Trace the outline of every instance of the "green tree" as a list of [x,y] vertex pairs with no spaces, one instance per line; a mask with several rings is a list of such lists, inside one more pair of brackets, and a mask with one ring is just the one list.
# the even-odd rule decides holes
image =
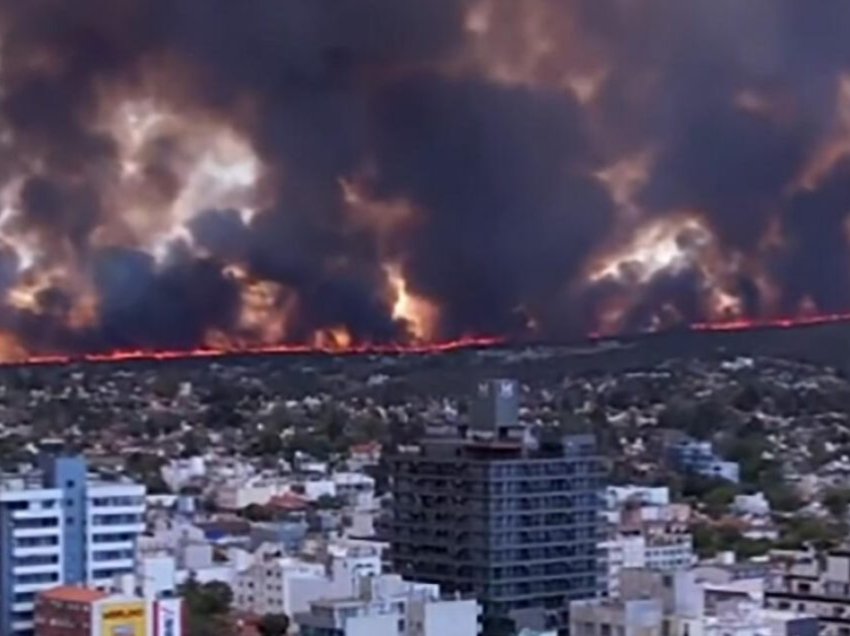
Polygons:
[[805,517],[796,516],[789,519],[782,525],[779,547],[790,549],[798,549],[809,545],[818,550],[827,550],[835,547],[843,541],[847,532],[846,524]]
[[316,501],[316,507],[321,510],[336,510],[345,506],[346,501],[344,497],[322,494]]
[[728,509],[734,498],[737,493],[737,489],[734,485],[725,483],[715,487],[705,494],[703,500],[707,513],[712,517],[716,518],[722,516]]
[[846,519],[848,511],[848,506],[850,506],[850,489],[844,488],[831,488],[824,493],[822,503],[837,520],[842,520]]
[[803,502],[794,489],[783,481],[779,480],[778,482],[765,488],[765,495],[773,509],[782,512],[794,512],[798,510],[803,506]]
[[187,619],[189,636],[229,636],[234,632],[230,617],[231,604],[233,600],[233,594],[231,588],[226,584],[221,582],[199,583],[192,577],[181,590],[187,609]]
[[284,448],[283,443],[279,431],[271,427],[267,427],[258,435],[254,444],[254,450],[257,455],[266,456],[272,455],[273,456],[282,455]]
[[267,614],[262,617],[257,625],[257,628],[261,636],[286,636],[289,630],[290,620],[288,616],[284,614]]

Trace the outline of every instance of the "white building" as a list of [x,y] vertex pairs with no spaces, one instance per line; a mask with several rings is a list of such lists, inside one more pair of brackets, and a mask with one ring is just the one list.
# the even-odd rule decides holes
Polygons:
[[608,581],[608,594],[613,597],[619,595],[621,571],[630,568],[644,568],[662,572],[672,572],[689,568],[696,562],[691,535],[687,533],[676,534],[650,535],[639,533],[621,533],[599,544],[607,555]]
[[354,472],[338,472],[332,476],[337,496],[345,498],[348,503],[357,509],[369,509],[374,505],[375,489],[375,479],[366,474]]
[[295,621],[302,636],[476,636],[479,632],[479,621],[480,608],[475,600],[441,600],[439,586],[405,581],[397,575],[383,575],[377,577],[361,579],[357,596],[350,598],[318,600],[311,603],[309,612],[296,614]]
[[135,571],[135,552],[138,538],[145,530],[144,514],[146,506],[144,484],[91,482],[86,491],[86,541],[88,548],[86,555],[86,582],[95,587],[104,587],[110,585],[116,575]]
[[27,483],[21,479],[0,481],[0,548],[7,558],[0,558],[0,633],[12,635],[32,631],[34,603],[37,593],[60,584],[64,572],[63,543],[62,491],[58,489],[42,489],[39,485]]
[[172,492],[179,492],[181,488],[196,479],[203,478],[206,474],[206,463],[204,458],[200,456],[173,459],[161,467],[160,471],[162,479]]
[[252,505],[265,505],[274,497],[282,494],[289,490],[289,483],[280,479],[260,476],[254,476],[246,479],[241,478],[230,480],[217,486],[215,492],[215,502],[217,507],[223,510],[237,511]]
[[[675,574],[663,574],[646,570],[631,570],[623,581],[620,598],[576,601],[570,604],[570,633],[574,636],[818,636],[818,620],[813,616],[804,614],[763,608],[746,587],[734,584],[723,590],[721,585],[715,583],[708,587],[697,580],[694,572],[679,572]],[[709,602],[712,594],[716,602]]]
[[266,544],[258,550],[249,566],[236,574],[234,581],[234,606],[241,610],[259,615],[270,613],[284,613],[291,617],[294,613],[307,611],[312,601],[324,598],[338,598],[351,597],[357,590],[361,579],[379,575],[381,571],[381,553],[377,547],[360,544],[347,543],[330,546],[328,562],[318,561],[309,562],[298,558],[282,556],[276,546]]
[[794,610],[809,613],[818,617],[822,629],[821,634],[825,636],[845,636],[850,633],[850,550],[835,550],[828,553],[823,562],[815,552],[802,552],[793,554],[793,561],[781,572],[769,577],[765,605],[781,610]]
[[323,497],[334,497],[337,495],[336,484],[333,479],[325,478],[314,478],[304,481],[301,485],[303,488],[306,499],[314,502]]
[[771,511],[770,503],[766,498],[763,493],[760,492],[750,495],[743,494],[735,496],[732,506],[734,512],[741,515],[748,515],[756,517],[761,517],[768,516]]
[[289,616],[295,611],[302,611],[309,606],[310,601],[321,597],[329,587],[325,566],[319,563],[308,563],[292,557],[258,555],[254,563],[245,570],[237,573],[234,578],[234,606],[240,610],[258,615],[273,613],[283,613]]
[[148,559],[155,563],[157,559],[166,558],[173,560],[175,564],[174,576],[176,584],[180,584],[192,578],[201,583],[217,581],[233,586],[236,570],[247,567],[247,563],[242,565],[236,556],[245,552],[235,548],[228,549],[228,559],[223,562],[214,561],[212,545],[205,537],[201,529],[189,523],[180,521],[155,527],[152,534],[140,537],[138,550],[137,571],[141,572],[142,566]]
[[44,455],[41,470],[29,470],[12,475],[0,475],[0,610],[0,635],[9,636],[32,633],[35,596],[39,591],[65,584],[83,584],[96,587],[108,587],[116,575],[133,572],[136,541],[144,528],[145,486],[123,481],[104,482],[88,476],[86,462],[82,457]]
[[670,495],[668,487],[656,487],[633,485],[627,485],[625,486],[608,486],[605,491],[606,507],[611,510],[618,509],[628,502],[635,502],[642,506],[665,506],[670,504]]

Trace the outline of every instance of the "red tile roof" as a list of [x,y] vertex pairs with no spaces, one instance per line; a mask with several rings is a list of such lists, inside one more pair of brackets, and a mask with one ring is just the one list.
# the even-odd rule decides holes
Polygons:
[[91,603],[109,597],[108,593],[98,590],[76,586],[61,586],[40,592],[40,597],[45,599],[57,601],[83,603]]

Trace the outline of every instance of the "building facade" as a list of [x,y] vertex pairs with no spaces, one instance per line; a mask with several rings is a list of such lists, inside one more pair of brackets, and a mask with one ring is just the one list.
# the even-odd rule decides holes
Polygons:
[[383,575],[372,578],[364,578],[359,581],[359,590],[355,596],[341,599],[321,599],[311,603],[309,612],[296,614],[295,621],[302,636],[477,636],[479,632],[479,606],[475,600],[442,599],[439,586],[405,581],[396,575]]
[[380,575],[382,570],[381,550],[374,546],[340,543],[329,546],[328,562],[309,562],[293,557],[282,556],[276,553],[266,553],[262,547],[258,550],[249,566],[237,573],[234,583],[234,606],[243,611],[258,615],[281,613],[290,615],[308,610],[311,602],[323,598],[349,598],[356,594],[362,579]]
[[134,594],[112,593],[80,586],[61,586],[40,593],[36,603],[34,620],[36,636],[183,636],[183,619],[182,598],[144,598]]
[[0,592],[0,634],[19,635],[31,634],[33,627],[33,608],[36,595],[41,590],[58,585],[64,578],[65,563],[62,494],[60,490],[43,488],[40,483],[17,477],[0,480]]
[[470,424],[431,430],[416,448],[407,449],[390,458],[393,506],[385,528],[395,571],[404,577],[438,584],[447,592],[473,596],[482,602],[486,634],[523,627],[565,629],[568,625],[568,601],[596,596],[604,590],[604,566],[597,546],[603,529],[600,516],[604,470],[592,435],[558,435],[533,437],[518,421],[519,388],[513,381],[484,382],[473,405]]
[[669,447],[668,456],[673,466],[680,470],[693,473],[709,478],[721,479],[735,483],[739,481],[740,468],[738,462],[725,461],[714,452],[711,442],[686,439],[676,443]]
[[593,599],[573,602],[571,610],[571,636],[818,636],[819,625],[817,617],[804,613],[764,608],[758,590],[736,582],[721,584],[701,581],[694,570],[668,574],[646,570],[630,570],[624,579],[620,598]]
[[0,633],[4,636],[30,636],[33,632],[33,615],[35,599],[39,592],[63,584],[108,587],[116,575],[133,572],[136,540],[144,529],[145,486],[129,483],[107,483],[89,479],[85,460],[80,457],[46,455],[42,460],[40,469],[13,475],[0,475],[0,591]]
[[770,608],[803,612],[817,616],[820,623],[822,636],[850,636],[850,550],[836,550],[828,553],[823,563],[815,553],[798,553],[793,561],[781,572],[776,573],[768,579],[765,604]]

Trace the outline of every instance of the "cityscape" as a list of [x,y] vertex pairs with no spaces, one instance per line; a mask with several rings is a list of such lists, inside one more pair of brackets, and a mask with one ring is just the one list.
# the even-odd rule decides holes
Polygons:
[[[258,358],[45,365],[1,369],[0,582],[0,633],[18,636],[182,635],[433,636],[686,635],[844,635],[850,616],[850,546],[847,542],[850,507],[850,383],[842,368],[788,357],[730,354],[723,335],[708,336],[719,348],[700,357],[655,359],[665,335],[637,342],[650,361],[621,368],[626,340],[575,347],[480,347],[449,352],[340,356],[329,353]],[[788,342],[818,338],[803,330]]]
[[0,0],[0,636],[850,636],[850,0]]

